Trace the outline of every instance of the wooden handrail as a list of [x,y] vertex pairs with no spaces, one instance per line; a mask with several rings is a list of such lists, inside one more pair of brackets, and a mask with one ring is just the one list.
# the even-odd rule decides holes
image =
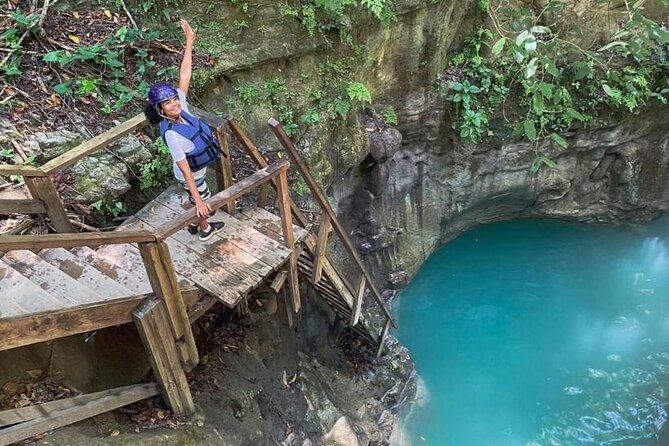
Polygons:
[[148,120],[143,113],[141,113],[113,128],[93,138],[88,140],[76,147],[44,164],[41,168],[46,175],[51,175],[75,163],[86,156],[114,142],[135,130],[148,124]]
[[338,219],[333,209],[331,208],[327,199],[323,194],[315,180],[294,145],[277,120],[271,118],[268,122],[280,143],[281,143],[307,184],[316,200],[325,213],[330,217],[330,222],[337,233],[345,248],[365,277],[367,281],[367,285],[370,289],[374,298],[383,311],[386,317],[395,329],[397,326],[390,312],[385,305],[378,290],[374,284],[371,276],[364,264],[347,233]]
[[[262,185],[270,181],[289,168],[290,163],[286,160],[282,160],[274,163],[227,188],[206,200],[213,210],[218,209],[232,202]],[[196,214],[196,209],[193,207],[176,217],[172,220],[156,228],[156,238],[161,241],[166,239],[173,234],[182,229],[189,223],[195,223],[198,218]]]
[[20,165],[0,164],[0,176],[4,176],[17,175],[25,177],[44,177],[48,174],[41,169],[37,167],[30,166],[24,165]]
[[0,251],[21,250],[39,250],[49,248],[71,248],[83,246],[94,247],[110,244],[117,244],[151,242],[156,242],[156,236],[151,232],[147,230],[136,230],[134,231],[125,231],[82,233],[49,234],[35,235],[22,235],[0,236]]

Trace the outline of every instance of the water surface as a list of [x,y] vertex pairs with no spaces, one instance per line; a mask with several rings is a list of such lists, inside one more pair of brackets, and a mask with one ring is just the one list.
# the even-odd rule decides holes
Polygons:
[[665,407],[669,400],[669,219],[640,232],[627,228],[572,224],[550,221],[520,221],[496,223],[473,230],[451,242],[429,258],[398,300],[399,340],[409,348],[423,382],[427,401],[415,404],[405,430],[410,445],[478,446],[579,445],[658,446],[666,442],[658,437],[667,418]]

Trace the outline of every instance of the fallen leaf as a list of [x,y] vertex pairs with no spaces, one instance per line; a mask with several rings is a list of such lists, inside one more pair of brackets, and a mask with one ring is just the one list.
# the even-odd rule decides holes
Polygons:
[[80,43],[80,38],[78,36],[71,34],[67,36],[69,37],[68,38],[75,43],[78,44]]
[[29,370],[25,372],[30,376],[30,377],[34,379],[39,377],[42,375],[43,371],[38,369],[33,369],[35,370]]
[[79,19],[80,18],[80,14],[76,11],[72,13],[72,14],[75,19]]
[[112,436],[112,437],[120,435],[120,431],[117,429],[115,429],[110,432],[110,436]]
[[61,102],[61,97],[57,94],[52,94],[47,100],[48,107],[54,108],[59,106]]
[[288,381],[288,384],[292,384],[296,381],[297,377],[297,373],[295,373],[292,378]]
[[113,17],[112,16],[112,14],[109,9],[105,9],[104,12],[105,16],[109,18]]
[[83,103],[88,105],[91,104],[91,100],[86,97],[82,97],[81,99],[80,97],[81,102],[83,102]]

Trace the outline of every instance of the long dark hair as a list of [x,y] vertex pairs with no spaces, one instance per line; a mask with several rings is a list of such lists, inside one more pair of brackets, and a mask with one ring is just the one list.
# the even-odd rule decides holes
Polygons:
[[163,118],[153,106],[148,102],[147,102],[144,108],[144,114],[151,124],[156,125],[160,123],[160,122]]

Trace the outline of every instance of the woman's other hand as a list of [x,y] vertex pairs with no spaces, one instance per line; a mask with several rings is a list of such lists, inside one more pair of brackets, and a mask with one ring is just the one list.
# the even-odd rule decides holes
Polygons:
[[185,37],[186,41],[186,44],[193,44],[196,38],[196,33],[192,28],[186,19],[181,19],[180,22],[181,27],[184,32]]

